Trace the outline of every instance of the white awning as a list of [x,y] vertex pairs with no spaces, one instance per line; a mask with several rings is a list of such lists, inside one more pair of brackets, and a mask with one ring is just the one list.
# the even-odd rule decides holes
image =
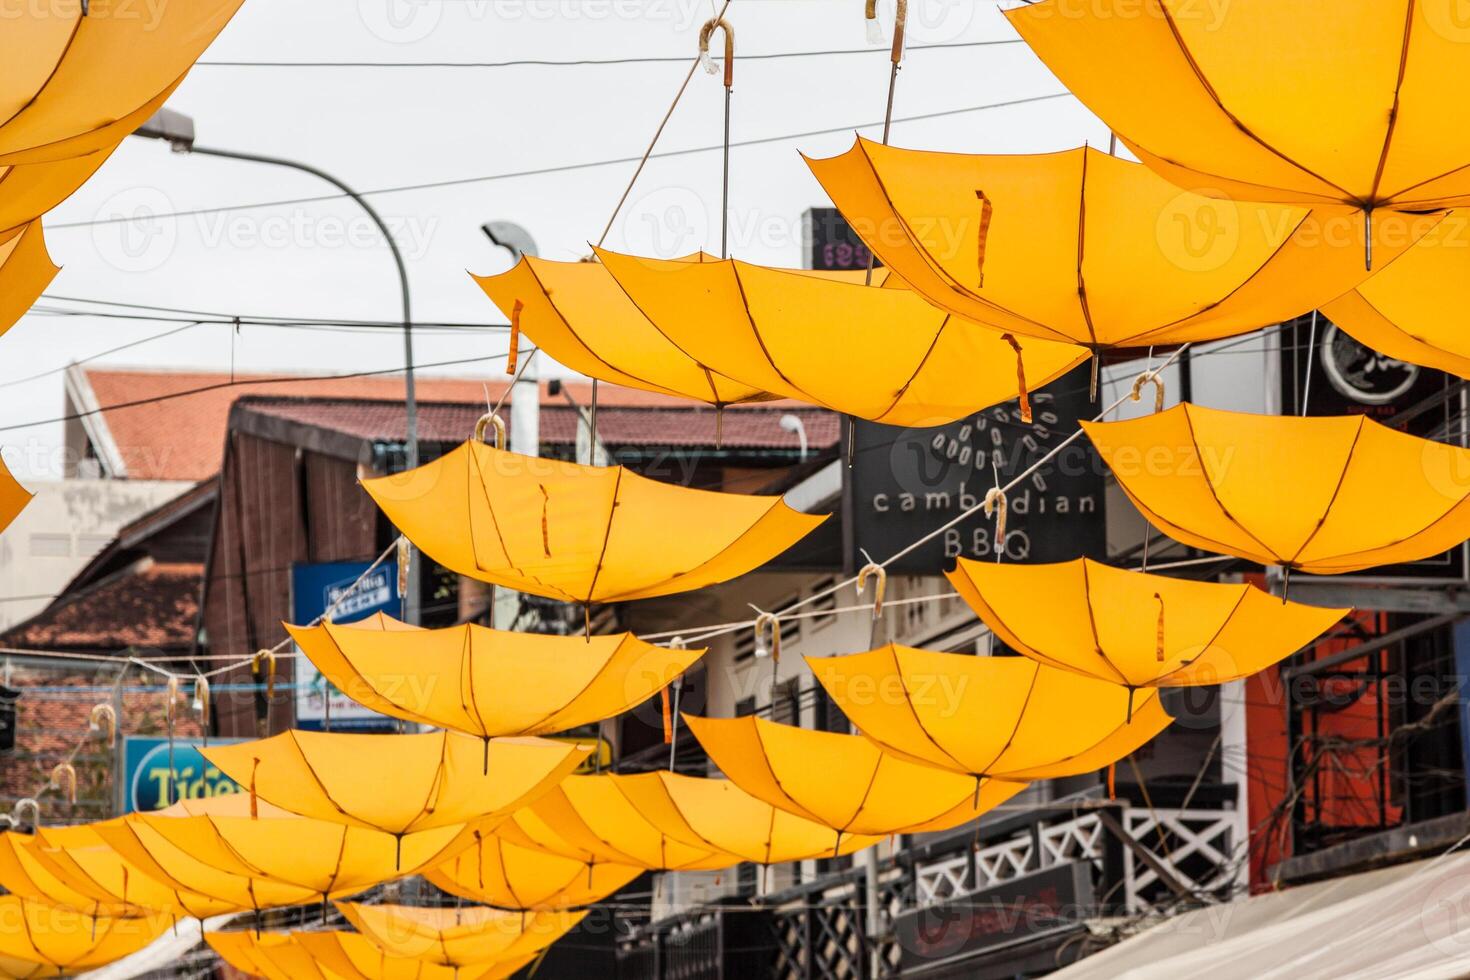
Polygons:
[[1064,980],[1174,980],[1191,977],[1302,980],[1424,980],[1470,976],[1470,854],[1457,854],[1315,883],[1184,913],[1050,976]]

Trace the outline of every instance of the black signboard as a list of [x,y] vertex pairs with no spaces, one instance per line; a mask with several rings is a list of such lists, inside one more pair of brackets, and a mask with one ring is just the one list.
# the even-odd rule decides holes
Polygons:
[[17,704],[22,692],[0,685],[0,752],[12,751],[15,747],[16,739]]
[[[1446,373],[1389,358],[1361,344],[1320,314],[1308,314],[1282,325],[1282,414],[1319,416],[1360,415],[1416,436],[1443,440],[1460,416],[1458,395],[1445,398],[1455,381]],[[1372,579],[1414,578],[1463,579],[1466,574],[1465,547],[1461,547],[1420,561],[1373,569]]]
[[1094,912],[1090,865],[1082,861],[1051,867],[969,895],[961,896],[899,916],[893,926],[900,949],[900,969],[907,974],[1008,943],[1071,928]]
[[811,208],[803,215],[803,253],[807,268],[826,271],[867,270],[870,262],[878,265],[867,248],[836,208]]
[[[850,569],[864,564],[863,550],[880,562],[982,502],[989,488],[1006,484],[1077,431],[1079,420],[1096,414],[1089,395],[1089,370],[1085,365],[1030,395],[1034,422],[1022,423],[1017,402],[1007,402],[955,423],[931,428],[904,428],[859,421],[853,427],[852,466],[844,470],[844,526],[848,529],[845,559]],[[1081,556],[1104,558],[1106,543],[1103,467],[1088,441],[1080,437],[1009,493],[1004,560],[1022,562],[1066,561]],[[888,566],[891,573],[936,574],[953,565],[955,558],[994,559],[996,521],[980,510]]]

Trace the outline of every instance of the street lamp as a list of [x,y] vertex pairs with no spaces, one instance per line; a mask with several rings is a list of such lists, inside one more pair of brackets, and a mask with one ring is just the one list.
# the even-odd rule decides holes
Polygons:
[[[399,247],[380,216],[364,197],[343,181],[315,167],[285,158],[199,146],[195,142],[194,120],[188,115],[165,107],[160,109],[132,135],[168,142],[174,152],[199,154],[289,168],[310,174],[329,183],[355,202],[367,215],[381,233],[393,257],[400,282],[405,361],[406,414],[407,420],[406,465],[409,469],[419,466],[419,446],[412,335],[412,324],[409,282],[405,264]],[[420,611],[419,582],[420,565],[414,548],[409,548],[410,572],[405,614],[408,622],[418,624]]]

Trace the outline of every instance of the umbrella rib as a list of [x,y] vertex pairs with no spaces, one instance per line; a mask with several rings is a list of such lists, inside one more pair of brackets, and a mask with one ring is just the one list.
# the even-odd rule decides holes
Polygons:
[[[1466,493],[1458,501],[1417,531],[1381,546],[1352,554],[1357,555],[1372,554],[1404,543],[1425,533],[1454,514],[1456,510],[1470,498],[1470,493]],[[1328,563],[1324,561],[1319,567],[1326,567]]]
[[768,364],[785,383],[794,389],[803,393],[809,400],[822,404],[827,404],[824,400],[816,398],[802,386],[797,384],[784,373],[773,357],[751,310],[743,279],[733,259],[729,263],[731,273],[741,302],[741,306],[752,335],[760,349],[763,356]]
[[773,766],[761,732],[761,726],[758,719],[752,718],[751,725],[755,736],[761,759],[775,784],[787,801],[802,811],[805,816],[817,823],[826,824],[823,820],[794,798],[785,787]]
[[[47,76],[35,89],[30,97],[11,114],[0,122],[0,127],[9,125],[34,105],[56,76],[71,49],[76,43],[85,18],[79,14],[67,39]],[[105,127],[105,123],[103,127],[97,127],[87,132],[92,132]],[[37,144],[38,148],[48,144]]]
[[[624,377],[645,384],[653,384],[645,379],[608,361],[604,355],[590,345],[578,332],[553,298],[553,292],[547,288],[528,258],[525,259],[527,270],[551,308],[573,339],[582,346],[586,353],[611,371]],[[673,390],[661,385],[655,385],[660,391],[676,397],[687,394]],[[614,282],[617,282],[605,265],[599,266]],[[613,379],[603,379],[615,383]]]
[[1083,558],[1081,567],[1083,576],[1084,604],[1087,611],[1089,627],[1097,654],[1103,661],[1119,678],[1125,686],[1136,687],[1127,676],[1112,660],[1103,649],[1097,628],[1090,587],[1090,574],[1088,568],[1089,559]]
[[[992,625],[984,616],[977,612],[977,616],[990,627],[992,636],[997,635],[997,626],[1005,631],[1015,642],[1001,639],[1018,650],[1024,649],[1024,654],[1028,657],[1071,672],[1092,676],[1073,665],[1058,661],[1027,644],[1021,642],[1015,631],[1009,627],[992,604],[985,602],[978,586],[963,565],[957,563],[954,574],[963,575],[979,600],[996,622]],[[974,605],[962,592],[961,596],[974,611]]]
[[[480,708],[475,685],[473,630],[465,623],[465,633],[462,652],[462,663],[465,674],[465,683],[461,695],[461,706],[468,716],[472,714],[479,726],[481,736],[487,739],[491,736]],[[464,693],[468,693],[468,704],[465,703]]]
[[981,772],[974,774],[978,776],[990,776],[990,770],[998,765],[1013,743],[1024,721],[1027,709],[1038,684],[1041,673],[1039,665],[1033,665],[1033,675],[1024,700],[1017,714],[1015,723],[1005,743],[995,757]]
[[[576,601],[575,597],[566,591],[546,583],[538,576],[527,572],[513,561],[503,536],[491,497],[485,482],[478,456],[472,444],[469,448],[469,456],[475,471],[474,476],[478,478],[481,494],[504,556],[507,567],[522,577],[535,583],[541,588],[565,597],[566,601]],[[494,570],[483,568],[476,553],[475,560],[477,569],[488,573]],[[467,525],[471,530],[473,548],[473,522],[468,520]]]
[[1093,347],[1094,357],[1097,353],[1098,341],[1095,326],[1092,318],[1083,269],[1085,254],[1086,224],[1086,196],[1089,149],[1084,147],[1082,151],[1081,177],[1079,183],[1078,211],[1076,224],[1077,240],[1075,260],[1077,296],[1080,310]]
[[[621,598],[624,600],[655,597],[668,594],[666,591],[648,593],[648,589],[665,587],[670,583],[686,580],[715,565],[732,546],[742,538],[749,534],[783,505],[784,499],[779,496],[770,496],[770,506],[761,515],[747,525],[743,531],[733,537],[724,547],[707,559],[685,571],[675,573],[668,582],[624,594]],[[727,576],[717,581],[724,581],[733,576]],[[754,495],[746,499],[757,499]]]
[[1243,584],[1239,596],[1229,612],[1215,632],[1197,655],[1182,662],[1175,668],[1156,678],[1150,686],[1159,687],[1164,680],[1181,673],[1207,654],[1224,631],[1241,607],[1251,587],[1249,584]]
[[1344,462],[1331,496],[1312,531],[1292,555],[1286,564],[1294,567],[1302,554],[1315,538],[1324,525],[1339,494],[1353,460],[1353,452],[1360,439],[1365,423],[1366,416],[1359,416],[1359,423],[1345,455]]
[[[643,307],[605,263],[603,263],[609,277],[629,302],[652,328],[669,344],[676,350],[705,372],[707,382],[715,396],[713,404],[722,405],[712,375],[720,373],[713,370],[663,330],[658,323]],[[754,389],[734,379],[728,379],[738,385]]]
[[[612,661],[633,638],[627,633],[623,633],[616,648],[591,675],[579,690],[561,708],[555,708],[544,714],[541,718],[524,729],[525,734],[549,733],[576,727],[584,722],[569,724],[553,721],[560,715],[564,713],[574,704],[591,690],[596,683],[602,679]],[[602,719],[588,719],[587,723],[593,721]]]
[[[919,241],[907,219],[902,215],[866,149],[860,137],[855,144],[858,152],[864,157],[873,180],[887,205],[889,212],[919,259],[933,273],[944,282],[948,290],[965,301],[976,302],[1002,315],[1027,324],[1043,332],[1051,339],[1067,342],[1069,338],[1048,326],[968,291],[960,286],[949,273],[936,262],[927,248]],[[993,324],[988,324],[994,329],[1005,329]],[[878,252],[869,246],[874,256]],[[893,269],[889,266],[890,275]]]
[[847,833],[852,824],[856,822],[874,788],[885,757],[880,751],[865,789],[850,819],[838,829],[839,833]]
[[1236,519],[1224,505],[1204,463],[1187,403],[1184,407],[1184,417],[1195,456],[1199,463],[1201,479],[1221,513],[1231,525],[1246,535],[1262,549],[1262,554],[1271,557],[1274,562],[1280,562],[1280,556],[1269,546]]
[[1159,8],[1181,54],[1204,91],[1226,117],[1249,139],[1284,162],[1343,194],[1346,202],[1354,202],[1355,198],[1349,191],[1288,156],[1271,145],[1258,135],[1227,107],[1204,73],[1182,36],[1165,0],[1157,0]]
[[607,519],[603,537],[602,548],[588,588],[587,595],[582,601],[586,603],[592,602],[600,576],[610,540],[614,518],[618,504],[618,500],[624,468],[619,466],[615,468],[615,477]]
[[928,364],[944,332],[951,322],[953,314],[944,310],[944,315],[928,347],[905,382],[899,388],[889,406],[873,420],[880,422],[891,413],[896,410],[903,398],[918,376]]
[[1398,120],[1400,108],[1402,86],[1405,79],[1415,11],[1415,0],[1407,0],[1401,48],[1390,111],[1383,144],[1377,163],[1368,200],[1369,207],[1376,202]]
[[897,679],[904,696],[904,702],[913,718],[916,725],[929,743],[953,763],[961,771],[967,771],[967,767],[963,763],[940,744],[925,726],[914,704],[893,644],[889,644],[894,668],[894,675]]
[[355,816],[349,814],[332,798],[323,781],[306,755],[295,741],[293,735],[293,744],[296,744],[298,756],[306,770],[326,801],[341,814],[351,820],[358,820]]

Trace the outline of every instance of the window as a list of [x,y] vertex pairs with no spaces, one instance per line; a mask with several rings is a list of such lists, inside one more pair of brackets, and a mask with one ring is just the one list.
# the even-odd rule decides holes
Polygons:
[[52,533],[33,533],[30,537],[30,553],[32,557],[63,558],[72,556],[72,538],[70,534]]

